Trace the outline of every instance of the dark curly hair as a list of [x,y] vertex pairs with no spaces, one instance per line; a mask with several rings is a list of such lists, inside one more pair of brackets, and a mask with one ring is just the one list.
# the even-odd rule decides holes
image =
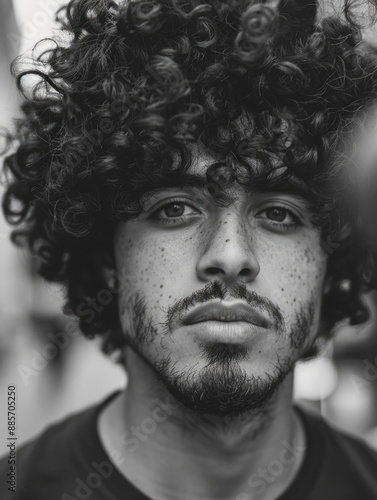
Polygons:
[[[323,245],[329,255],[328,274],[332,288],[323,300],[323,316],[330,332],[335,323],[346,317],[354,324],[365,321],[367,312],[360,297],[369,286],[366,255],[355,244],[355,229],[343,240],[339,235],[344,223],[344,192],[340,188],[337,155],[357,113],[368,105],[376,96],[376,60],[372,50],[363,42],[347,2],[343,20],[335,16],[318,20],[316,1],[282,0],[276,5],[250,0],[154,0],[148,1],[72,0],[56,14],[64,36],[34,58],[32,67],[20,70],[20,60],[13,65],[23,97],[22,114],[10,139],[4,166],[9,181],[2,205],[7,220],[16,227],[11,236],[16,244],[28,246],[39,260],[39,273],[48,280],[66,284],[68,311],[80,318],[80,327],[86,337],[101,336],[105,353],[124,347],[116,300],[93,312],[93,321],[86,321],[80,311],[98,292],[107,288],[105,269],[114,267],[113,236],[116,224],[140,215],[143,196],[158,186],[168,186],[177,181],[193,162],[193,143],[199,143],[217,159],[207,170],[208,192],[222,203],[222,190],[231,182],[262,186],[264,181],[303,190],[313,207],[313,221],[321,228]],[[30,90],[25,83],[29,74],[37,78]]]

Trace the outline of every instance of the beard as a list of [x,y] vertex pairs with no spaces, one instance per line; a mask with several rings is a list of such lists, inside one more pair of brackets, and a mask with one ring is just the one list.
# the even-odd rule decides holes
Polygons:
[[292,349],[290,357],[278,358],[270,373],[265,373],[263,377],[249,374],[242,366],[241,362],[246,362],[252,349],[243,345],[212,342],[202,342],[201,347],[202,357],[207,361],[206,366],[197,371],[190,367],[184,370],[177,370],[169,353],[160,360],[151,360],[148,354],[148,347],[157,338],[171,335],[173,320],[189,307],[195,304],[216,298],[224,299],[227,292],[225,285],[218,282],[213,282],[207,285],[205,289],[177,302],[167,310],[162,334],[154,325],[143,298],[136,294],[131,298],[132,306],[127,308],[131,315],[131,323],[135,336],[126,335],[127,343],[153,370],[157,378],[175,399],[186,408],[199,415],[209,414],[232,419],[250,412],[262,412],[286,377],[292,370],[296,362],[310,346],[304,349],[305,342],[314,322],[315,309],[313,300],[301,307],[289,332],[286,330],[282,314],[279,308],[267,299],[247,290],[245,284],[238,284],[232,288],[231,298],[240,298],[268,313],[273,318],[277,334],[286,336],[289,340]]
[[197,373],[193,373],[188,370],[184,372],[178,372],[174,370],[174,364],[167,358],[157,365],[156,373],[159,379],[176,399],[187,408],[198,414],[210,414],[222,417],[234,418],[247,412],[258,410],[263,410],[290,370],[284,365],[275,366],[273,374],[266,374],[264,378],[257,376],[250,376],[240,365],[239,361],[232,358],[233,354],[232,350],[234,346],[225,345],[220,347],[223,352],[228,351],[227,355],[229,362],[218,361],[214,363],[210,363]]

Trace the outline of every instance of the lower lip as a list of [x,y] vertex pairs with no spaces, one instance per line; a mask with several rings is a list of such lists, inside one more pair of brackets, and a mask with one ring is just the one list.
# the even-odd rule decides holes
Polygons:
[[185,327],[194,330],[194,334],[202,340],[207,340],[228,343],[238,343],[250,341],[251,336],[256,336],[254,335],[260,333],[266,328],[243,321],[233,321],[229,322],[212,320],[209,320],[189,325],[185,325]]

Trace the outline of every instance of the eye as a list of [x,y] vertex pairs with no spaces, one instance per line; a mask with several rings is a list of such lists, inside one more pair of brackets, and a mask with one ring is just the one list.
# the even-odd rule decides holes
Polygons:
[[299,217],[290,210],[284,207],[278,206],[271,206],[259,212],[255,217],[265,220],[267,223],[279,228],[286,229],[290,229],[294,228],[299,225],[300,221]]
[[293,219],[292,218],[292,214],[287,209],[280,207],[272,207],[265,210],[266,216],[269,220],[272,220],[278,222],[287,222],[287,218]]
[[186,201],[180,200],[172,200],[167,203],[166,202],[160,205],[154,212],[151,217],[153,221],[164,224],[176,224],[187,221],[191,216],[197,215],[200,213]]
[[188,207],[182,202],[174,202],[165,206],[161,211],[162,212],[168,217],[179,217],[183,215],[184,215],[185,209]]

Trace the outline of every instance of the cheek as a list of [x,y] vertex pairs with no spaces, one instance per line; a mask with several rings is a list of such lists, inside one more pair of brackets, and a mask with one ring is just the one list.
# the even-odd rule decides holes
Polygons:
[[281,309],[287,320],[295,314],[299,308],[314,300],[318,309],[321,301],[322,290],[327,268],[327,256],[320,246],[320,239],[311,235],[301,238],[295,242],[288,240],[279,244],[266,246],[261,253],[263,260],[261,264],[261,281],[265,276],[265,281],[271,283],[270,289],[272,293],[270,297]]
[[129,296],[138,293],[143,297],[149,308],[158,307],[163,307],[185,294],[183,284],[189,284],[189,276],[195,269],[193,248],[191,248],[192,238],[177,238],[172,232],[164,237],[154,237],[153,233],[148,235],[142,234],[130,224],[130,227],[120,230],[117,234],[115,240],[115,255],[118,272],[122,274],[124,286],[120,298],[123,305]]

